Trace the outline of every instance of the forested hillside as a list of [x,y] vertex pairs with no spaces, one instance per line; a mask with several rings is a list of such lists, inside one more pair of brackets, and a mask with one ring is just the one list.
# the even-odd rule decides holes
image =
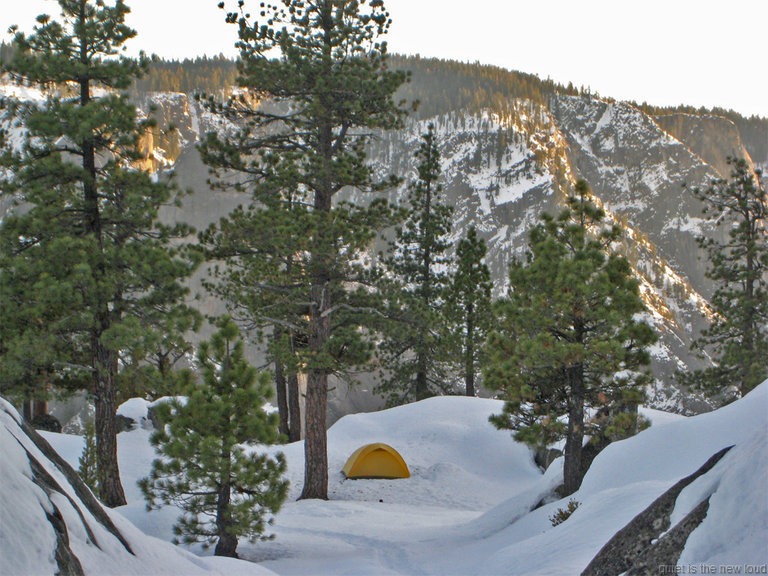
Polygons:
[[[537,75],[508,70],[497,66],[416,56],[394,55],[390,59],[391,68],[410,72],[410,81],[399,89],[396,97],[411,103],[418,103],[413,116],[423,119],[460,110],[478,113],[484,110],[490,110],[503,115],[509,111],[511,99],[525,99],[545,106],[553,94],[586,95],[592,93],[588,87],[560,84],[548,79],[543,80]],[[235,61],[222,55],[179,60],[154,59],[147,75],[133,82],[130,93],[139,98],[151,92],[173,92],[214,94],[227,92],[235,85],[238,73]],[[768,161],[768,119],[755,116],[746,117],[733,110],[718,108],[693,107],[684,105],[662,107],[645,102],[633,104],[648,115],[658,117],[681,115],[710,116],[728,119],[735,124],[745,145],[753,158]],[[13,52],[11,45],[0,42],[0,62],[9,60]]]

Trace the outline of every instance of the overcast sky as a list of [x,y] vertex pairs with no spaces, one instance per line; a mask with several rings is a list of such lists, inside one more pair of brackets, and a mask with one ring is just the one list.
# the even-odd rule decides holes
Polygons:
[[[392,52],[485,63],[536,74],[566,84],[585,85],[604,96],[662,105],[686,104],[699,106],[732,108],[746,115],[757,114],[768,118],[768,0],[384,0],[394,20],[388,40]],[[129,43],[132,51],[144,50],[164,57],[177,58],[223,53],[234,56],[235,28],[223,22],[223,12],[217,8],[218,0],[126,0],[132,11],[127,22],[138,31],[138,37]],[[37,13],[59,14],[56,0],[0,0],[0,29],[3,33],[13,23],[29,29]],[[246,0],[246,6],[257,6],[259,0]]]

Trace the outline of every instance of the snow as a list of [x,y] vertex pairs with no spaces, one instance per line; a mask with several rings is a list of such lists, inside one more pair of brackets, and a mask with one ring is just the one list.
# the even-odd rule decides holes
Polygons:
[[192,128],[193,132],[198,138],[202,136],[199,116],[197,106],[193,95],[187,96],[188,100],[188,107],[190,112],[190,116],[192,124]]
[[[501,401],[446,396],[380,412],[345,416],[329,430],[329,501],[296,501],[303,478],[303,447],[301,442],[271,449],[285,452],[292,492],[272,527],[276,539],[255,544],[241,543],[238,551],[248,562],[190,555],[182,549],[170,549],[179,559],[171,559],[166,545],[150,536],[170,541],[175,509],[147,512],[135,481],[147,474],[154,455],[148,443],[149,431],[141,428],[119,434],[120,466],[129,503],[111,514],[130,535],[132,543],[140,538],[127,520],[148,534],[140,539],[158,564],[195,561],[178,574],[211,569],[232,574],[257,574],[266,569],[278,574],[534,574],[571,575],[580,573],[605,543],[619,530],[680,479],[692,473],[721,448],[736,445],[715,468],[685,489],[677,502],[672,521],[679,520],[711,494],[709,515],[691,536],[680,560],[681,564],[764,565],[768,559],[765,547],[768,535],[768,381],[745,398],[711,413],[690,418],[642,408],[654,426],[634,437],[608,446],[595,460],[579,491],[571,497],[581,504],[567,521],[553,528],[549,518],[569,500],[553,500],[552,490],[562,479],[562,459],[557,460],[544,475],[535,467],[530,450],[488,424],[488,415],[501,411]],[[413,474],[408,480],[346,480],[340,471],[348,456],[361,445],[375,441],[388,443],[401,453]],[[18,495],[3,466],[0,488],[4,501],[19,500],[24,511],[40,513],[40,495],[31,490]],[[66,459],[75,464],[83,444],[61,434],[45,434]],[[18,465],[22,459],[3,438],[4,459]],[[90,573],[116,572],[126,566],[119,557],[113,565],[91,569]],[[42,533],[23,539],[50,544],[51,535]],[[139,402],[122,407],[123,412],[141,411]],[[0,551],[11,545],[3,538]],[[138,573],[136,568],[125,569],[125,573]]]
[[702,236],[704,233],[702,229],[702,225],[707,224],[706,220],[686,214],[684,217],[677,217],[670,220],[665,226],[661,232],[665,232],[670,229],[682,232],[688,232],[693,234],[696,236]]
[[[473,167],[465,171],[465,177],[471,189],[476,190],[478,195],[481,199],[481,208],[484,214],[489,214],[490,207],[488,203],[488,197],[482,198],[488,193],[494,206],[498,206],[519,201],[530,191],[538,187],[545,186],[552,183],[552,176],[546,173],[539,174],[530,170],[533,159],[533,153],[525,147],[513,145],[508,147],[499,166],[494,162],[482,165],[478,168]],[[489,184],[498,184],[498,191],[492,194],[492,188]],[[468,155],[464,152],[462,158]]]
[[55,549],[56,537],[45,515],[53,511],[42,488],[30,482],[32,474],[28,459],[21,443],[11,434],[12,424],[18,421],[10,422],[12,415],[0,410],[0,444],[3,454],[2,464],[0,468],[0,500],[3,504],[0,508],[0,544],[2,548],[0,555],[0,574],[29,574],[36,572],[43,574],[53,574],[56,570],[56,565],[51,551]]
[[0,98],[10,98],[18,101],[42,103],[46,101],[46,96],[44,92],[36,88],[16,84],[0,83]]
[[138,424],[145,426],[149,423],[148,414],[148,410],[152,403],[146,400],[139,398],[133,398],[120,405],[117,411],[118,415],[123,416],[132,420]]
[[600,133],[603,129],[612,124],[613,120],[614,112],[614,104],[609,102],[606,106],[604,111],[597,123],[594,130],[594,134]]
[[733,448],[717,465],[712,471],[687,488],[685,493],[678,498],[678,507],[682,498],[691,509],[711,495],[710,505],[705,519],[691,535],[679,561],[680,565],[706,564],[711,565],[723,565],[764,566],[768,556],[768,498],[765,493],[768,482],[768,425],[763,424],[757,428],[749,439]]
[[[496,400],[456,397],[437,397],[425,401],[375,413],[348,415],[339,420],[329,431],[329,494],[332,499],[377,502],[381,499],[386,503],[477,511],[486,509],[507,498],[512,483],[517,491],[525,489],[539,482],[541,475],[528,448],[512,441],[508,432],[495,430],[487,421],[491,414],[500,412],[502,403]],[[411,478],[394,481],[386,480],[351,481],[345,479],[341,471],[349,456],[360,446],[375,442],[382,442],[390,445],[402,455],[411,473]],[[303,444],[297,443],[279,448],[287,457],[292,497],[298,497],[303,479]],[[472,486],[471,490],[457,488],[463,485]]]
[[[161,540],[145,535],[118,513],[106,511],[112,521],[131,547],[133,555],[81,504],[74,489],[63,472],[46,457],[19,426],[20,417],[13,407],[0,398],[0,446],[2,450],[0,475],[0,575],[54,575],[58,569],[53,555],[56,548],[56,536],[47,516],[58,510],[66,525],[70,547],[80,562],[86,574],[144,575],[249,574],[267,576],[271,572],[257,565],[240,562],[243,566],[236,568],[232,563],[216,558],[202,558]],[[34,459],[63,491],[50,493],[34,483],[30,457]],[[79,454],[73,451],[75,444],[64,435],[50,435],[64,455],[74,464]]]

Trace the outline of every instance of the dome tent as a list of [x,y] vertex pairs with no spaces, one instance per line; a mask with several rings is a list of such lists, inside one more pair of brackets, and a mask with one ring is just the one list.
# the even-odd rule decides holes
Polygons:
[[346,477],[354,479],[365,478],[381,478],[385,479],[410,478],[410,473],[406,464],[401,455],[389,445],[381,443],[372,443],[360,447],[350,456],[342,470]]

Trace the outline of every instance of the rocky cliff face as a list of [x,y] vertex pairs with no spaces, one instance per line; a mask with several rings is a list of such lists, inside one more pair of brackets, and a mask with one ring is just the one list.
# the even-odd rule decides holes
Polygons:
[[[584,178],[610,218],[624,226],[627,232],[621,248],[633,265],[649,310],[648,316],[663,336],[653,351],[656,385],[651,391],[651,406],[689,413],[708,409],[708,403],[671,385],[674,370],[696,367],[701,363],[688,352],[692,340],[706,324],[712,287],[705,275],[706,266],[695,237],[715,233],[701,217],[702,207],[683,186],[699,186],[726,175],[725,156],[767,149],[759,143],[763,122],[741,126],[720,117],[681,114],[651,117],[629,104],[582,96],[552,96],[546,106],[523,100],[510,101],[503,115],[488,112],[477,114],[458,111],[421,121],[410,120],[403,130],[380,134],[370,143],[370,161],[380,175],[395,173],[409,181],[417,176],[413,155],[429,122],[435,124],[442,156],[442,177],[446,201],[455,207],[452,239],[456,241],[474,224],[489,244],[488,263],[494,278],[496,295],[504,294],[508,261],[524,254],[528,231],[544,211],[556,214],[576,178]],[[176,133],[155,132],[147,140],[146,158],[153,168],[172,173],[182,188],[192,189],[181,208],[167,208],[161,217],[168,221],[186,221],[201,230],[247,199],[232,193],[210,190],[207,171],[193,145],[207,131],[233,131],[233,125],[209,113],[192,96],[174,93],[146,96],[140,107],[158,119],[159,126],[176,126]],[[203,294],[201,302],[206,313],[221,311],[221,304]],[[389,192],[390,201],[403,202],[406,185]],[[748,129],[752,143],[747,148],[739,135]],[[348,191],[347,200],[364,201],[355,191]],[[768,165],[768,157],[753,160],[756,166]]]
[[[730,169],[725,160],[728,157],[751,157],[749,152],[743,141],[737,125],[730,120],[721,117],[686,114],[680,113],[652,117],[661,128],[690,149],[691,153],[697,156],[703,160],[725,178],[729,175]],[[759,157],[755,161],[760,162]]]

